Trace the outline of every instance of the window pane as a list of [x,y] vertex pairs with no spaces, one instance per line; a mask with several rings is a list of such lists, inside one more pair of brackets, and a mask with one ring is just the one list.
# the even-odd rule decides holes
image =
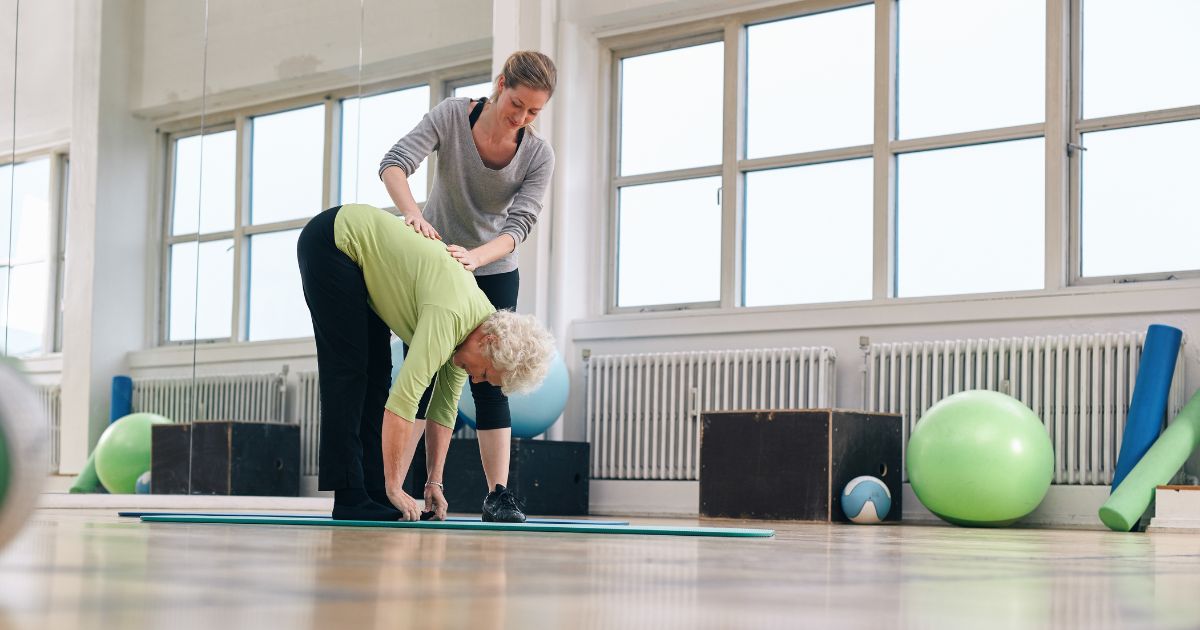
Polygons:
[[1200,159],[1194,148],[1200,144],[1200,120],[1089,133],[1083,136],[1084,145],[1081,196],[1082,276],[1102,276],[1200,269],[1200,250],[1195,243],[1200,226]]
[[964,2],[960,0],[899,0],[898,5],[898,132],[902,138],[921,137],[1041,122],[1044,118],[1045,0],[1006,0],[1002,2]]
[[720,249],[721,211],[717,196],[721,178],[712,177],[682,181],[624,187],[619,190],[618,264],[618,307],[717,301],[720,296]]
[[199,265],[203,271],[199,278],[199,303],[197,308],[196,284],[197,246],[195,242],[182,243],[171,246],[169,322],[168,339],[173,342],[191,340],[194,332],[197,339],[230,338],[231,334],[233,268],[233,242],[231,238],[199,244]]
[[1200,104],[1200,72],[1196,67],[1196,60],[1200,59],[1200,38],[1196,37],[1200,22],[1200,3],[1195,0],[1157,0],[1152,3],[1134,3],[1110,0],[1086,0],[1083,4],[1083,115],[1088,118]]
[[[200,134],[178,139],[175,144],[172,235],[228,231],[233,229],[235,218],[236,142],[236,130],[204,135],[202,148]],[[201,150],[203,150],[203,173],[201,173]]]
[[900,155],[897,164],[896,273],[896,295],[902,297],[1039,289],[1044,286],[1044,144],[1041,138]]
[[621,61],[620,118],[620,174],[628,175],[718,164],[721,160],[723,84],[723,43],[718,42],[669,51],[627,58]]
[[311,316],[304,299],[296,257],[296,247],[300,229],[255,235],[250,240],[249,329],[247,338],[251,341],[312,336]]
[[47,263],[43,262],[0,269],[0,333],[7,338],[7,347],[1,339],[0,346],[6,354],[13,356],[40,354],[44,352],[43,342],[48,296],[49,273]]
[[[363,203],[385,208],[395,206],[378,175],[380,161],[396,142],[416,126],[429,108],[430,93],[428,85],[362,98],[361,119],[359,119],[359,99],[342,100],[341,189],[341,203]],[[427,178],[426,160],[408,180],[413,196],[418,203],[426,200]]]
[[[15,172],[11,164],[0,167],[0,264],[9,264],[11,254],[11,262],[16,264],[48,260],[52,242],[49,234],[50,220],[50,160],[45,158],[16,164]],[[15,210],[10,214],[10,202],[14,204]]]
[[472,99],[477,100],[482,97],[490,97],[492,92],[493,86],[491,81],[483,82],[462,86],[455,88],[453,94],[454,97],[468,97]]
[[872,295],[872,215],[873,211],[872,160],[864,159],[749,173],[746,177],[745,272],[745,306],[811,303],[870,299]]
[[752,26],[747,29],[748,48],[747,117],[747,156],[751,158],[866,144],[872,143],[873,119],[874,7],[870,5]]
[[322,184],[324,177],[323,155],[324,143],[324,105],[310,107],[252,118],[253,140],[251,182],[251,222],[256,225],[313,216],[322,209]]

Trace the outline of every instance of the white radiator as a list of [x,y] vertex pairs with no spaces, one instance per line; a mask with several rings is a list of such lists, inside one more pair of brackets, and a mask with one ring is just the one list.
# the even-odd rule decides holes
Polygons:
[[298,397],[298,418],[301,434],[301,474],[307,476],[316,476],[318,471],[318,455],[320,430],[320,403],[318,373],[314,371],[298,373],[299,388]]
[[828,347],[606,355],[590,356],[586,369],[586,393],[587,437],[592,446],[591,471],[592,478],[624,479],[694,480],[699,478],[699,416],[706,411],[749,409],[826,408],[834,405],[836,352]]
[[[1077,335],[955,340],[908,343],[871,343],[867,358],[866,409],[905,415],[903,440],[905,445],[915,423],[937,400],[967,389],[985,389],[1003,392],[1021,400],[1043,419],[1055,450],[1054,484],[1105,485],[1111,483],[1145,335],[1137,332]],[[1168,416],[1173,418],[1183,405],[1183,363],[1181,351],[1168,403]]]
[[[301,466],[303,475],[309,476],[318,474],[319,462],[320,412],[321,412],[318,371],[299,372],[298,419],[301,429]],[[453,439],[474,438],[476,432],[464,426],[452,436]]]
[[161,378],[134,378],[132,390],[132,411],[161,414],[175,422],[189,422],[195,420],[228,420],[285,423],[287,367],[280,373],[258,373],[212,376]]
[[57,474],[59,470],[60,460],[61,406],[61,387],[57,385],[49,385],[47,386],[38,386],[36,389],[43,416],[46,420],[49,439],[48,458],[49,474]]

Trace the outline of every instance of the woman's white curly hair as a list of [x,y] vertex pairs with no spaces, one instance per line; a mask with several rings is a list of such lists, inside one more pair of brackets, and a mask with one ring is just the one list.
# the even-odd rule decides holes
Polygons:
[[502,390],[507,396],[529,391],[539,386],[546,376],[555,352],[554,337],[531,315],[519,314],[506,310],[499,310],[487,318],[480,326],[483,333],[494,337],[494,341],[483,344],[482,353],[503,376]]

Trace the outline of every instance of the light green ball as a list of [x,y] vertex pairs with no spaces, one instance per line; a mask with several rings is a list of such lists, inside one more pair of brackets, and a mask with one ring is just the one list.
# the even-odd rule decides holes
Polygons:
[[1053,479],[1054,451],[1045,428],[1038,416],[1019,400],[997,392],[973,389],[950,396],[935,404],[917,423],[907,447],[907,472],[913,491],[926,508],[947,522],[967,526],[1006,526],[1029,514],[1042,502]]
[[148,413],[133,413],[116,420],[105,430],[96,446],[94,460],[97,477],[108,492],[116,494],[124,493],[129,494],[134,493],[138,477],[150,469],[151,449],[151,425],[156,424],[170,424],[170,420],[160,415]]

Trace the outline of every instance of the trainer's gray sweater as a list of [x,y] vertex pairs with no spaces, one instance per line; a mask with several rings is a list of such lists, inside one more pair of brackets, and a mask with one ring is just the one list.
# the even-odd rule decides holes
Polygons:
[[[447,98],[428,112],[414,129],[396,143],[381,161],[379,173],[391,166],[397,166],[410,176],[431,152],[438,151],[434,183],[424,207],[423,215],[440,233],[444,242],[470,248],[477,247],[503,234],[510,234],[517,244],[524,241],[536,223],[544,195],[552,177],[555,161],[553,150],[545,140],[528,130],[509,164],[498,170],[487,167],[482,160],[474,141],[469,122],[470,98]],[[489,275],[511,271],[517,267],[514,253],[475,270],[475,275]]]

